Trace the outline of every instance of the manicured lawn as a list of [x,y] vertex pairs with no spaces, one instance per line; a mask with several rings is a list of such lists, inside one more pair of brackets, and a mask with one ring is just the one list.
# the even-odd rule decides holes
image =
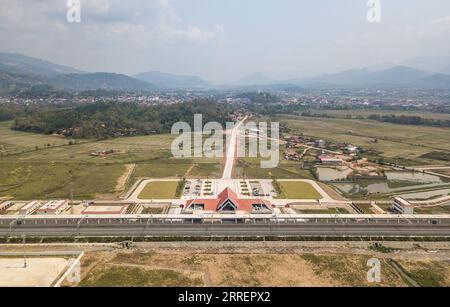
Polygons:
[[322,199],[321,194],[310,184],[306,182],[288,182],[278,181],[282,191],[282,195],[278,198],[293,199]]
[[176,191],[179,181],[155,181],[157,182],[152,182],[146,185],[146,186],[141,193],[138,198],[141,199],[172,199],[176,198]]

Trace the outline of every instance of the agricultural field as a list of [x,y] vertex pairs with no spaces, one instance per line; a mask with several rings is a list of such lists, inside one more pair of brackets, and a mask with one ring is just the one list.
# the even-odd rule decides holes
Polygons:
[[[77,286],[85,287],[102,286],[231,286],[239,287],[260,286],[323,286],[327,287],[342,286],[385,286],[406,287],[410,285],[392,264],[391,255],[385,254],[381,256],[375,251],[361,250],[357,253],[332,251],[328,252],[298,252],[287,248],[281,253],[271,250],[256,249],[252,252],[224,248],[211,250],[206,248],[173,248],[167,249],[128,251],[117,251],[113,254],[105,252],[88,252],[82,260],[81,275],[82,280]],[[446,286],[450,285],[450,269],[444,261],[438,260],[429,261],[424,258],[403,258],[396,253],[396,261],[409,276],[420,285]],[[381,283],[375,284],[367,282],[367,260],[378,256],[381,263],[382,277]]]
[[140,199],[176,199],[176,192],[179,181],[154,181],[156,182],[151,182],[147,184],[138,197]]
[[74,197],[80,199],[92,199],[98,194],[105,194],[114,193],[118,178],[122,175],[126,167],[122,164],[111,164],[79,163],[71,161],[66,163],[60,162],[51,163],[46,161],[6,162],[0,161],[0,197],[11,197],[22,200],[58,198],[69,198],[72,182]]
[[[371,120],[314,118],[284,115],[272,117],[272,119],[288,125],[292,133],[303,133],[304,135],[311,136],[334,142],[344,142],[349,143],[369,149],[374,149],[380,152],[382,157],[387,161],[396,162],[406,165],[412,165],[437,164],[436,160],[424,158],[422,156],[434,151],[450,152],[450,128],[443,128],[383,123]],[[375,138],[379,141],[376,143],[372,142]]]
[[350,116],[355,117],[360,117],[358,116],[366,117],[372,115],[385,115],[408,116],[416,116],[428,119],[443,120],[450,120],[450,114],[442,113],[438,113],[415,111],[400,111],[382,110],[360,109],[353,109],[349,110],[311,110],[311,114],[317,114],[329,116],[339,118],[346,118]]
[[132,182],[138,179],[143,178],[182,178],[191,166],[191,161],[186,159],[159,159],[152,162],[139,163],[134,173]]
[[[214,165],[215,160],[209,159],[173,159],[171,154],[170,147],[173,139],[173,135],[162,135],[142,136],[102,140],[75,140],[59,136],[36,134],[10,130],[11,122],[0,122],[0,197],[11,198],[23,200],[57,198],[69,198],[72,187],[75,200],[92,199],[97,197],[111,199],[116,199],[139,178],[181,178],[187,175],[211,178],[216,178],[220,176],[220,169]],[[104,151],[113,150],[110,154],[92,156],[91,153]],[[131,174],[127,174],[130,165],[135,165]],[[116,189],[120,184],[121,190]],[[127,182],[121,182],[125,178]]]
[[[6,148],[11,149],[2,156],[2,160],[27,161],[46,160],[54,162],[65,162],[70,161],[104,163],[126,163],[151,161],[160,159],[170,157],[170,147],[174,136],[168,135],[161,135],[143,136],[102,140],[75,140],[58,136],[49,136],[24,132],[13,131],[14,137],[8,138],[11,132],[8,127],[4,127],[4,123],[0,123],[0,142],[2,142],[6,134],[8,144]],[[96,157],[91,156],[90,153],[103,150],[113,150],[115,153]]]
[[70,140],[62,137],[56,136],[38,134],[15,131],[10,129],[12,122],[8,121],[6,122],[0,122],[0,157],[10,154],[23,153],[23,152],[34,151],[52,146],[51,147],[68,145]]
[[290,181],[289,182],[283,181],[277,181],[281,189],[281,195],[277,198],[284,199],[306,199],[317,200],[323,198],[319,192],[310,184],[306,182],[302,182]]

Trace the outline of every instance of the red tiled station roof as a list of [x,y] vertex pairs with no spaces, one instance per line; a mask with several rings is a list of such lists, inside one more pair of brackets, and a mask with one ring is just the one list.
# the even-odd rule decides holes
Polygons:
[[192,204],[199,205],[204,205],[204,211],[211,211],[215,212],[222,211],[223,208],[227,206],[230,202],[236,207],[236,211],[253,211],[253,205],[265,205],[269,209],[271,204],[267,201],[260,199],[239,199],[237,195],[234,191],[228,188],[219,194],[217,199],[199,199],[191,200],[187,201],[186,206],[187,210]]

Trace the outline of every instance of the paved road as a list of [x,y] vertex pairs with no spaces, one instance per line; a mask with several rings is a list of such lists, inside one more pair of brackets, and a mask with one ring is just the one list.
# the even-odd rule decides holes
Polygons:
[[226,161],[224,169],[222,179],[232,179],[232,172],[234,164],[236,152],[237,142],[237,140],[239,128],[243,123],[246,119],[246,118],[240,122],[232,129],[231,134],[230,141],[227,147],[226,160]]
[[202,224],[151,224],[147,225],[143,224],[134,224],[82,225],[81,227],[62,225],[28,225],[16,226],[11,233],[8,227],[4,227],[0,228],[0,236],[20,236],[24,235],[29,236],[152,236],[251,236],[271,235],[275,236],[292,235],[299,235],[374,236],[450,236],[450,224],[435,225],[425,224],[409,224],[405,223],[401,224],[338,224],[332,223],[326,224],[304,223],[292,224],[212,224],[208,225]]

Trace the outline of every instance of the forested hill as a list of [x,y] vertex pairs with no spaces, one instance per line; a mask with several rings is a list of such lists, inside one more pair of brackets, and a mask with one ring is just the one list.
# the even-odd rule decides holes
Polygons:
[[127,104],[112,102],[105,102],[79,106],[71,108],[50,110],[46,109],[40,110],[33,113],[18,117],[14,120],[13,129],[23,131],[50,134],[57,134],[77,138],[103,138],[161,133],[169,133],[173,124],[180,121],[188,122],[193,127],[194,114],[203,114],[203,122],[216,121],[223,124],[230,120],[230,110],[227,106],[206,100],[198,100],[193,102],[169,105],[147,106],[135,104]]

